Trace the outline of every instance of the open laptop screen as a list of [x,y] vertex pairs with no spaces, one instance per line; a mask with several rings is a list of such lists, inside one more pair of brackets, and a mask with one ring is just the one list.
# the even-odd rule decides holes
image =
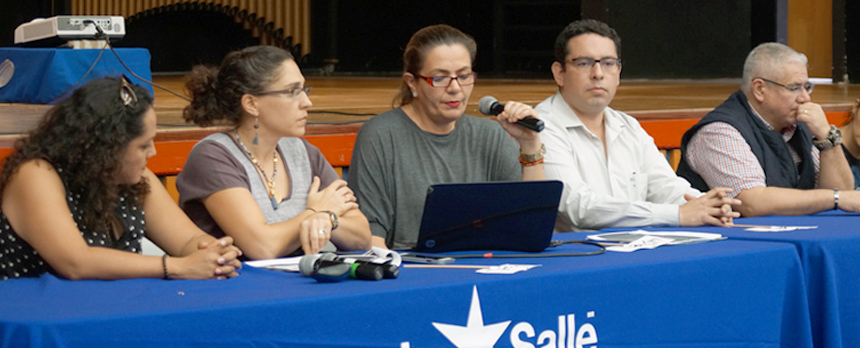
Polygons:
[[558,181],[526,181],[522,182],[499,182],[444,184],[433,185],[428,189],[417,244],[414,250],[421,252],[440,252],[460,250],[503,250],[537,252],[544,250],[550,244],[563,185]]

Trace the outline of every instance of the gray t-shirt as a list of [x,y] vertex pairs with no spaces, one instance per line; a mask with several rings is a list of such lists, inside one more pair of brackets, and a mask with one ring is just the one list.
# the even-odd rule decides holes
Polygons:
[[413,248],[417,240],[427,190],[432,184],[449,183],[500,181],[519,181],[522,177],[521,167],[518,161],[519,151],[516,143],[504,129],[494,121],[467,115],[462,116],[451,133],[443,135],[432,134],[421,130],[399,107],[374,117],[363,125],[358,133],[348,174],[349,187],[355,192],[360,209],[369,220],[372,234],[386,239],[386,246],[396,249]]
[[282,138],[278,143],[278,150],[288,172],[277,175],[288,175],[290,183],[290,190],[278,205],[277,209],[273,208],[265,185],[253,164],[232,137],[223,133],[216,133],[205,138],[195,145],[188,157],[185,166],[177,178],[177,189],[180,194],[179,205],[200,228],[216,238],[224,237],[224,233],[203,205],[202,199],[214,193],[228,188],[239,187],[249,189],[269,224],[284,221],[296,216],[307,207],[307,198],[313,176],[319,176],[321,180],[321,190],[339,178],[337,174],[318,149],[303,139],[295,138]]

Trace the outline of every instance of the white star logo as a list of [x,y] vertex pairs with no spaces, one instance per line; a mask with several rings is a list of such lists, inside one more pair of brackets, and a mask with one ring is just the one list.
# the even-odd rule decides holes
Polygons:
[[483,318],[476,286],[473,286],[473,294],[466,327],[462,326],[432,322],[433,326],[458,348],[468,348],[493,347],[508,327],[510,320],[494,324],[484,325]]

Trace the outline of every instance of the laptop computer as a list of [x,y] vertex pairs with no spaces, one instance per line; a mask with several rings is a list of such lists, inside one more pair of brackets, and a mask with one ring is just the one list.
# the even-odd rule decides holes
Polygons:
[[560,181],[525,181],[523,182],[501,182],[442,184],[433,185],[428,189],[417,244],[413,250],[417,252],[441,252],[463,250],[503,250],[533,252],[541,252],[550,245],[563,185]]

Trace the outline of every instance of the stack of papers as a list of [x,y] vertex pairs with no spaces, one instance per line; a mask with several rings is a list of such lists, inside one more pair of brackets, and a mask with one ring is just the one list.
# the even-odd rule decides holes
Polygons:
[[614,251],[628,252],[643,249],[652,249],[664,245],[674,245],[698,243],[726,239],[721,234],[696,232],[674,231],[655,231],[636,230],[629,231],[606,233],[588,236],[587,239],[593,241],[623,243],[618,246],[607,247],[607,250]]

